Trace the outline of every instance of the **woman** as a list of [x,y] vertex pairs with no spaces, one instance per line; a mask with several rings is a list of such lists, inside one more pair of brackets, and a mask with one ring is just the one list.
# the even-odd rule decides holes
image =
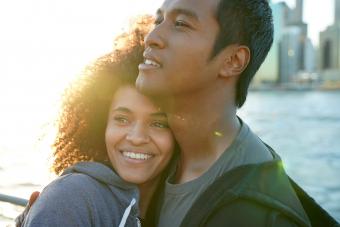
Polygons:
[[115,51],[98,59],[95,63],[86,69],[84,75],[69,88],[65,95],[59,122],[59,129],[54,145],[54,162],[52,168],[58,174],[62,173],[60,177],[46,187],[30,210],[24,222],[24,226],[138,226],[140,219],[144,218],[152,196],[160,180],[162,172],[166,167],[172,157],[175,145],[173,135],[168,127],[166,115],[146,97],[139,93],[134,86],[138,71],[138,65],[142,60],[143,45],[142,41],[149,22],[149,18],[142,18],[133,32],[121,36],[117,39]]

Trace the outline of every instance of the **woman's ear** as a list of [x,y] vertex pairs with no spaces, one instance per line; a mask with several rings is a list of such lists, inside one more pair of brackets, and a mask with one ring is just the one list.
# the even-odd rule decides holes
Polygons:
[[224,58],[223,64],[220,71],[220,76],[224,77],[228,77],[237,76],[241,74],[244,71],[248,64],[250,60],[250,51],[248,47],[243,45],[238,45],[234,44],[236,45],[231,45],[229,46],[225,49]]

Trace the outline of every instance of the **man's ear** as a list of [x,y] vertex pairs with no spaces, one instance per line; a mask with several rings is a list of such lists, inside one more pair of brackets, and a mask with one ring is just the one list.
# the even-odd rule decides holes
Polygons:
[[234,44],[236,45],[231,45],[226,48],[225,50],[223,64],[220,71],[220,76],[224,77],[228,77],[237,76],[241,74],[244,71],[248,64],[250,60],[250,51],[248,47],[243,45],[238,45]]

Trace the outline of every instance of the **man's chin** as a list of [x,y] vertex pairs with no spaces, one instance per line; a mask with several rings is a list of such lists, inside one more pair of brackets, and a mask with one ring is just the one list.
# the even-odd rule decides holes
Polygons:
[[162,92],[159,86],[155,83],[149,79],[146,79],[145,76],[139,74],[136,81],[136,87],[138,91],[145,95],[152,96],[156,96],[161,95],[162,97]]
[[159,107],[164,107],[164,104],[167,103],[171,99],[172,95],[169,94],[166,89],[158,84],[152,82],[154,81],[149,81],[139,77],[139,75],[136,81],[136,87],[138,91],[152,100],[155,104],[161,106]]

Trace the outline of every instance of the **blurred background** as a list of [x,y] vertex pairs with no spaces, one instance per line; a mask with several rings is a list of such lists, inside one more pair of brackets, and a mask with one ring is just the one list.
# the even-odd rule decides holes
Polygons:
[[[147,13],[153,14],[161,4],[162,0],[150,0],[146,1],[130,0],[118,1],[108,0],[13,0],[0,2],[0,193],[27,198],[33,190],[40,190],[55,177],[49,170],[51,159],[50,145],[54,135],[54,122],[59,105],[60,95],[65,87],[86,65],[97,57],[112,50],[114,37],[127,28],[131,17]],[[267,59],[255,77],[245,105],[238,113],[264,141],[270,145],[281,155],[288,173],[300,184],[333,216],[340,222],[340,178],[336,176],[340,168],[340,0],[298,0],[270,1],[273,10],[275,31],[274,43]],[[13,219],[23,208],[7,203],[0,202],[0,226],[13,226]]]

